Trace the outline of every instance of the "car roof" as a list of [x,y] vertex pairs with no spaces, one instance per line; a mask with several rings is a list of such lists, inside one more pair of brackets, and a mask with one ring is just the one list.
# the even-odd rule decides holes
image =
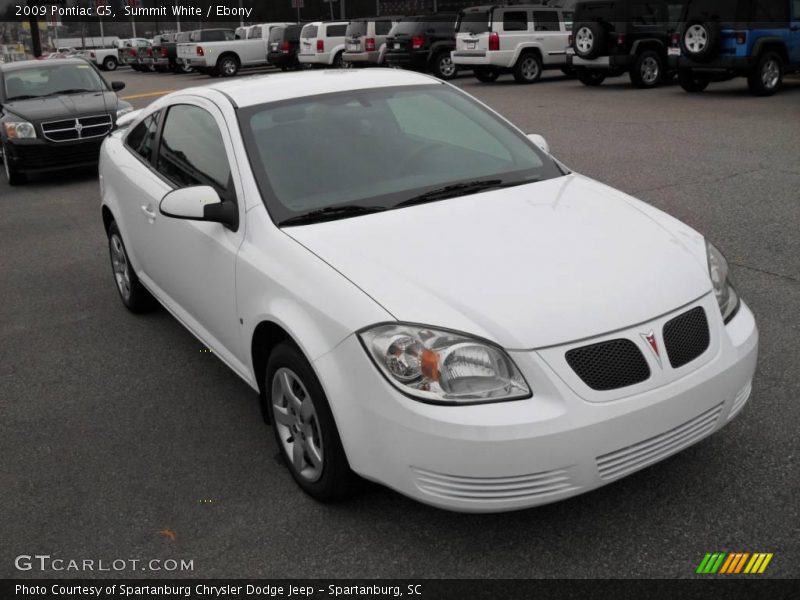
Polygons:
[[[26,60],[0,64],[0,70],[6,73],[21,70],[30,67],[53,67],[73,64],[82,65],[86,65],[87,61],[82,58],[65,58],[63,59],[59,59],[57,63],[46,62],[39,60]],[[54,55],[58,53],[50,53]]]
[[309,71],[282,74],[260,75],[213,83],[204,87],[190,88],[174,94],[179,95],[187,92],[203,95],[203,90],[215,90],[224,94],[240,107],[244,107],[273,102],[323,94],[365,89],[419,85],[442,85],[441,81],[430,76],[407,70],[373,68],[371,69],[344,69]]

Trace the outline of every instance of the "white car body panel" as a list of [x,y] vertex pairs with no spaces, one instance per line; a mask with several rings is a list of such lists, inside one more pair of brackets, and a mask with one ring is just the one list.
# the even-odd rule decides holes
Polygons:
[[[198,42],[179,44],[177,48],[177,56],[193,67],[204,68],[214,68],[222,54],[232,54],[237,58],[242,68],[267,65],[268,41],[270,31],[276,27],[286,26],[291,23],[276,22],[256,25],[247,27],[248,38],[228,41]],[[261,36],[255,38],[249,37],[256,26],[260,28]],[[197,56],[197,46],[202,46],[203,56]]]
[[[421,501],[452,510],[486,512],[517,509],[559,500],[600,486],[665,458],[723,427],[748,401],[757,357],[758,333],[753,316],[744,302],[730,322],[724,325],[707,273],[705,239],[689,227],[633,198],[576,174],[537,183],[349,219],[280,229],[272,222],[254,180],[231,101],[240,107],[328,92],[415,84],[446,85],[429,77],[406,71],[378,69],[294,74],[227,81],[164,96],[140,112],[130,126],[109,136],[102,147],[100,165],[102,204],[118,223],[131,263],[145,286],[199,339],[256,390],[263,376],[252,360],[253,335],[261,323],[282,326],[309,360],[327,395],[350,466],[355,472]],[[516,401],[462,406],[428,405],[404,395],[381,375],[360,343],[357,332],[372,325],[401,319],[458,329],[502,344],[532,389],[532,397]],[[220,127],[236,188],[240,225],[235,232],[215,223],[171,219],[158,213],[158,202],[172,187],[123,145],[124,136],[148,115],[174,103],[191,103],[209,110]],[[654,376],[649,381],[607,393],[589,389],[563,360],[567,349],[619,337],[638,343]],[[692,307],[702,307],[708,317],[711,344],[695,362],[674,369],[648,352],[641,336]],[[392,252],[402,245],[402,261]]]

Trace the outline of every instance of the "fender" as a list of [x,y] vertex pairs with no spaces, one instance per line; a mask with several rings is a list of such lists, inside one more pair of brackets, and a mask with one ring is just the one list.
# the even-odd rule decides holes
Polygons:
[[345,50],[345,44],[341,44],[334,47],[330,52],[330,57],[328,63],[329,65],[333,65],[336,55]]
[[451,52],[455,50],[455,46],[451,42],[445,41],[438,41],[433,44],[429,50],[426,60],[429,61],[433,59],[433,57],[441,51],[444,50]]
[[645,44],[649,44],[658,45],[666,53],[666,44],[661,40],[657,38],[645,38],[647,39],[636,40],[633,44],[631,49],[628,55],[634,55],[638,53],[639,47]]
[[536,42],[525,42],[518,45],[511,61],[509,67],[513,67],[518,61],[520,56],[524,51],[529,50],[533,50],[537,51],[542,59],[543,64],[545,59],[545,54],[542,49],[540,45]]
[[777,36],[764,36],[766,37],[761,37],[756,40],[748,56],[754,57],[759,56],[764,46],[773,44],[778,45],[782,48],[784,55],[788,55],[786,44],[786,40],[784,38]]

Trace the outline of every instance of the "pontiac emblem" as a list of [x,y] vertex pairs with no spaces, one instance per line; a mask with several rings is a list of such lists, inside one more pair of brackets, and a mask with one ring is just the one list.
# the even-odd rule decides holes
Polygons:
[[648,331],[650,332],[640,334],[645,341],[658,362],[659,366],[663,368],[661,359],[659,346],[657,341],[653,330]]

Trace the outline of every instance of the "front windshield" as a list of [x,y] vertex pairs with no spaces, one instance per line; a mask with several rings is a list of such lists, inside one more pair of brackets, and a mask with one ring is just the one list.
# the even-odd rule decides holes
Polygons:
[[4,93],[6,101],[11,101],[17,98],[30,98],[54,95],[61,93],[71,93],[103,91],[107,90],[105,83],[93,68],[87,64],[59,64],[57,65],[37,65],[22,69],[16,69],[6,73],[4,79]]
[[273,219],[278,223],[330,207],[356,206],[388,209],[426,193],[448,186],[488,179],[508,184],[553,178],[563,174],[558,166],[523,136],[467,96],[447,86],[437,84],[405,87],[361,90],[316,96],[246,108],[240,111],[240,124],[260,189]]

